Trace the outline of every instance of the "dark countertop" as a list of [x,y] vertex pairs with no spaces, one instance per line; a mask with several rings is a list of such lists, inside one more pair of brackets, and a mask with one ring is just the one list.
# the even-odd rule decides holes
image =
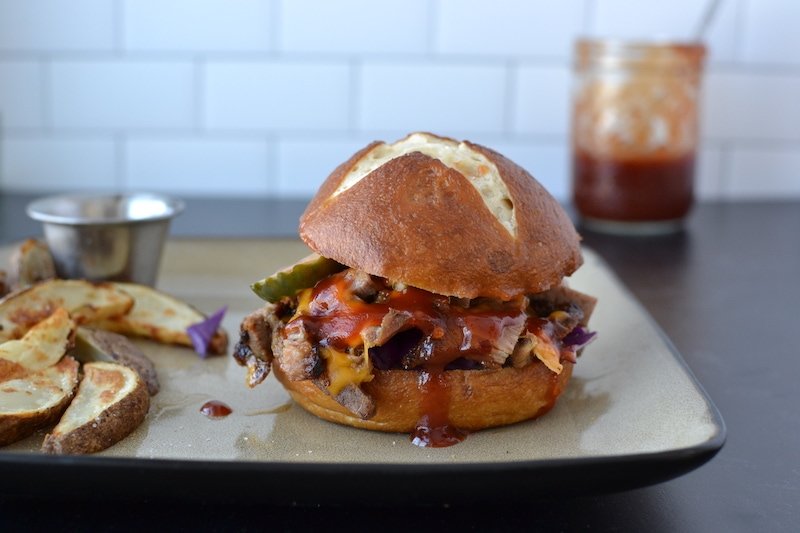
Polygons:
[[[706,204],[696,207],[685,233],[657,238],[627,238],[606,236],[584,231],[584,242],[603,256],[664,329],[721,412],[729,431],[726,445],[712,461],[683,477],[654,486],[617,494],[541,500],[514,506],[398,508],[379,509],[213,505],[213,486],[205,505],[152,502],[122,505],[118,503],[0,502],[0,524],[42,529],[57,524],[63,529],[81,529],[90,524],[104,524],[106,529],[134,529],[153,524],[154,515],[162,526],[189,529],[275,529],[279,530],[350,529],[568,530],[727,531],[795,531],[800,520],[800,420],[796,414],[800,401],[798,344],[800,288],[800,202]],[[189,200],[187,212],[174,222],[173,236],[292,236],[304,202],[283,203],[243,200]],[[28,197],[0,196],[0,244],[40,232],[23,214]],[[66,488],[54,488],[54,497]]]

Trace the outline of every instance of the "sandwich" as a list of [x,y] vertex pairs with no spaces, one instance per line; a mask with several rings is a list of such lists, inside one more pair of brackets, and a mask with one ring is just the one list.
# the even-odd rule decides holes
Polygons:
[[586,328],[596,300],[570,288],[564,280],[582,264],[579,235],[561,206],[527,171],[488,147],[425,133],[415,133],[393,143],[373,142],[334,169],[300,218],[299,235],[314,254],[252,285],[253,291],[267,302],[243,320],[233,357],[247,369],[246,383],[251,387],[263,381],[271,371],[299,405],[316,416],[335,423],[372,430],[410,433],[416,445],[439,447],[459,443],[469,432],[535,418],[549,411],[565,389],[578,354],[595,335]]

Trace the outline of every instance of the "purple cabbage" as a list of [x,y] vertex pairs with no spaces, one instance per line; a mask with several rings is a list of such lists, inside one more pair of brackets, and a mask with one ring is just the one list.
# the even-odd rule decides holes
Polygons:
[[224,306],[203,321],[193,324],[187,328],[186,332],[190,339],[196,352],[204,358],[208,355],[208,351],[211,341],[220,325],[228,307]]
[[563,338],[562,343],[564,347],[573,347],[577,350],[585,346],[597,338],[597,332],[592,332],[580,325],[575,327],[572,331]]
[[478,361],[462,357],[457,359],[456,359],[446,365],[445,370],[478,370],[483,369],[483,365]]
[[369,356],[374,366],[381,370],[386,370],[399,368],[403,357],[411,351],[421,341],[423,334],[419,329],[413,328],[408,330],[397,333],[382,346],[374,346],[369,349]]

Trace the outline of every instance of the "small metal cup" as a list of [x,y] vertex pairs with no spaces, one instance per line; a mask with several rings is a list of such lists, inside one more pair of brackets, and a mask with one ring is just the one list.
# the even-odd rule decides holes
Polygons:
[[128,281],[154,286],[157,277],[161,255],[171,219],[182,212],[185,204],[180,200],[157,194],[142,193],[112,195],[82,194],[47,197],[37,200],[27,206],[27,212],[30,217],[43,223],[45,237],[54,259],[59,277],[76,279]]

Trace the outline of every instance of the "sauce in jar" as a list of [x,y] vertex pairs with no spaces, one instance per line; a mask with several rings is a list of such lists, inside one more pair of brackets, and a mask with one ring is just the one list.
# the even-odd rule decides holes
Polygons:
[[573,201],[586,226],[602,231],[637,234],[662,233],[677,230],[692,205],[695,161],[698,145],[698,102],[705,47],[698,43],[629,42],[584,39],[577,42],[572,120],[573,180]]
[[693,173],[695,158],[693,154],[673,158],[620,160],[609,157],[601,158],[578,151],[573,158],[575,196],[575,206],[585,218],[626,222],[680,220],[687,214],[693,202]]

